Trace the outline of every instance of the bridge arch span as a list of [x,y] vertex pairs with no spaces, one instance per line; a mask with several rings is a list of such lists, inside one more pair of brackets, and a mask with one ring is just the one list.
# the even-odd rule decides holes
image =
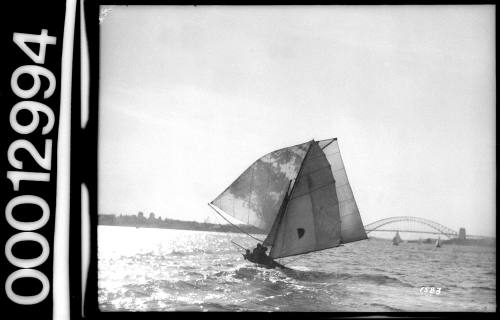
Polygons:
[[[407,216],[399,216],[397,217],[393,217],[382,219],[366,225],[365,229],[367,233],[374,231],[376,231],[382,227],[391,224],[401,222],[412,222],[418,224],[424,225],[430,227],[438,233],[448,237],[449,238],[457,237],[459,233],[445,226],[431,220],[417,217]],[[410,230],[406,230],[406,232],[413,232]]]

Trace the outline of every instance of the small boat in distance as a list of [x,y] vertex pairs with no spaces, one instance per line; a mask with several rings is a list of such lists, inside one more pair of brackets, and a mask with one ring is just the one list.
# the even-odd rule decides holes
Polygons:
[[441,246],[440,238],[438,238],[435,244],[436,249],[437,248],[440,248]]
[[[263,241],[250,235],[249,236],[263,243],[253,253],[247,249],[244,256],[248,261],[269,267],[277,266],[273,259],[295,256],[336,247],[346,243],[367,239],[366,233],[347,176],[341,156],[337,138],[318,141],[312,140],[301,144],[274,151],[258,159],[248,168],[223,192],[208,205],[224,218],[222,212],[266,232],[267,236]],[[266,256],[267,247],[271,247],[270,254]]]
[[393,241],[393,245],[399,245],[399,243],[403,242],[399,234],[399,232],[398,230],[395,236],[392,241]]

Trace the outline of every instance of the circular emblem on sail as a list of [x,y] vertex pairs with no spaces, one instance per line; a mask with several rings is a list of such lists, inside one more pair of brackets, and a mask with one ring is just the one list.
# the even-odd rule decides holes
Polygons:
[[299,240],[301,238],[302,238],[305,233],[305,229],[301,228],[297,228],[297,232]]

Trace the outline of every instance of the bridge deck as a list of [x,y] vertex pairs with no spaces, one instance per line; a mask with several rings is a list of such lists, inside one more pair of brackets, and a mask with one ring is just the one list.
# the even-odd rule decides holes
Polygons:
[[365,229],[367,233],[372,232],[378,231],[387,232],[398,232],[417,233],[430,234],[441,235],[454,236],[458,236],[458,234],[456,233],[449,233],[426,231],[410,230],[390,229]]
[[[367,233],[378,231],[385,232],[397,232],[416,233],[438,235],[442,235],[451,238],[458,238],[459,233],[452,229],[431,220],[423,218],[411,216],[398,216],[396,217],[384,218],[368,224],[364,226]],[[489,237],[471,235],[467,235],[466,238],[471,239],[484,239]],[[392,225],[392,229],[388,229],[388,225]],[[432,230],[424,230],[429,228]],[[421,230],[423,226],[425,229]]]

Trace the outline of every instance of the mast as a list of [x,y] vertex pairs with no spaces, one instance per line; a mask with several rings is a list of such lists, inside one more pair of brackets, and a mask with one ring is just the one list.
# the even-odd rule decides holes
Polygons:
[[277,215],[274,221],[270,231],[263,243],[265,245],[272,246],[274,243],[277,234],[277,230],[282,219],[284,215],[286,203],[288,202],[288,200],[290,193],[289,193],[292,180],[290,180],[287,190],[287,191],[284,196]]

